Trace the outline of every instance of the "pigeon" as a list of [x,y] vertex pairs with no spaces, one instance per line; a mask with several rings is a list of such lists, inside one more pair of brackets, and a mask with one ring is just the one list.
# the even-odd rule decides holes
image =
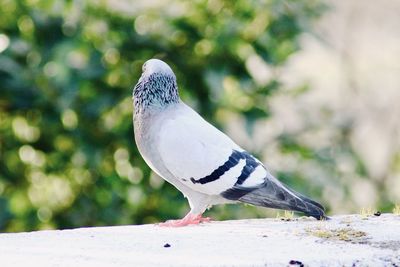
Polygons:
[[152,170],[183,193],[188,200],[190,207],[189,213],[183,218],[179,220],[170,220],[159,225],[175,227],[197,224],[210,221],[210,218],[201,217],[205,210],[214,205],[240,202],[269,208],[289,210],[302,212],[319,220],[326,218],[322,205],[291,189],[274,177],[260,161],[238,145],[230,138],[205,120],[195,111],[183,102],[179,96],[176,76],[168,64],[158,59],[150,59],[142,65],[142,74],[133,90],[134,113],[133,118],[135,140],[139,151],[145,161]]

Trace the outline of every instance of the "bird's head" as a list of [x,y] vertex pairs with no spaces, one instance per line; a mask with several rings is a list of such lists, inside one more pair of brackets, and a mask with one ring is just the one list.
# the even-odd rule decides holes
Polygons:
[[170,104],[179,102],[178,88],[175,75],[169,65],[158,59],[150,59],[143,64],[142,69],[142,74],[133,91],[133,95],[135,108],[135,112],[142,112],[149,108],[160,108],[168,106]]
[[149,75],[157,73],[162,74],[169,76],[175,76],[170,66],[163,61],[158,59],[150,59],[145,62],[142,67],[142,72],[143,72],[142,76],[145,75]]

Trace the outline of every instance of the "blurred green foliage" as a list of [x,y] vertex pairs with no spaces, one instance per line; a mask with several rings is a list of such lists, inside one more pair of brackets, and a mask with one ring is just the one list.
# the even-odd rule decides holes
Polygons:
[[[83,226],[148,223],[182,216],[189,210],[186,201],[178,191],[154,175],[139,155],[133,138],[131,90],[139,77],[142,63],[153,56],[167,61],[176,72],[182,98],[220,128],[224,128],[227,113],[234,113],[245,119],[249,135],[256,121],[270,116],[267,104],[268,97],[280,90],[279,67],[299,49],[297,37],[308,29],[324,10],[324,5],[316,0],[283,1],[279,0],[251,1],[244,0],[234,1],[213,0],[207,1],[171,1],[147,6],[144,1],[100,1],[0,0],[0,144],[0,228],[4,231],[20,231],[50,228],[67,228]],[[214,208],[211,215],[218,219],[248,217],[265,215],[254,207],[236,206]],[[250,71],[260,61],[266,62],[273,71],[267,81],[259,81]],[[284,135],[281,141],[282,149],[307,156],[308,152]],[[306,187],[306,181],[302,177],[297,187],[302,187],[304,193],[311,193],[316,197],[320,196],[318,188]],[[291,184],[290,174],[281,173],[281,178]]]

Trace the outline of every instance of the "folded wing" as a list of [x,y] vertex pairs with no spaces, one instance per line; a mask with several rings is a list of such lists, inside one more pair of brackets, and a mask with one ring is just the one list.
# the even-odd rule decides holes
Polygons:
[[240,184],[244,186],[262,184],[265,176],[266,172],[262,164],[237,145],[228,137],[203,119],[199,115],[186,106],[174,116],[163,123],[159,136],[158,150],[165,166],[175,177],[193,190],[197,191],[210,195],[218,195],[232,187],[236,184]]

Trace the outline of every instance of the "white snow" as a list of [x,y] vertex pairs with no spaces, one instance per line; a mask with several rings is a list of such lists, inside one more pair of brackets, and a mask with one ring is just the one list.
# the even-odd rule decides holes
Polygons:
[[[336,216],[330,221],[317,221],[307,218],[301,218],[290,221],[283,221],[279,219],[259,219],[215,222],[181,228],[167,228],[154,225],[100,227],[20,233],[0,234],[0,267],[17,266],[57,266],[61,267],[96,266],[233,266],[297,266],[288,264],[292,260],[297,260],[308,266],[400,266],[400,216],[391,214],[383,214],[379,216],[370,216],[364,219],[359,215]],[[350,229],[356,233],[366,232],[366,236],[350,235],[347,241],[337,240],[348,238],[342,236],[327,238],[314,236],[316,233],[329,234],[338,229]],[[171,247],[163,247],[168,243]]]

